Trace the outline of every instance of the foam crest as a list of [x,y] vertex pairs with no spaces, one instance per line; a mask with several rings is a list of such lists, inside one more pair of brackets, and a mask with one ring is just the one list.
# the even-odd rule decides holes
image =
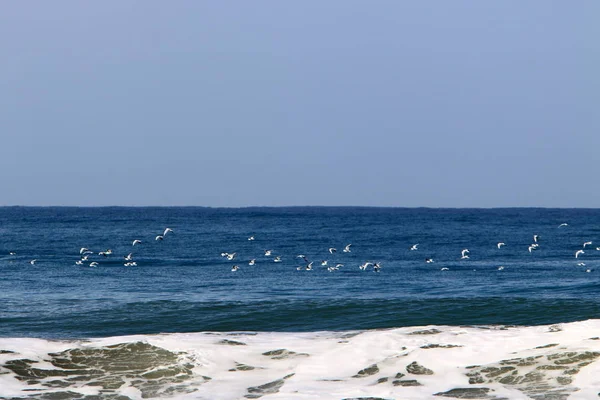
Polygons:
[[436,398],[503,399],[596,399],[600,390],[600,340],[596,336],[600,331],[600,319],[559,325],[526,327],[496,326],[474,327],[434,326],[346,332],[280,333],[202,333],[124,336],[80,341],[48,341],[36,339],[0,339],[0,397],[5,398],[72,399],[132,399],[155,398],[200,399],[254,399],[263,397],[271,399],[427,399]]

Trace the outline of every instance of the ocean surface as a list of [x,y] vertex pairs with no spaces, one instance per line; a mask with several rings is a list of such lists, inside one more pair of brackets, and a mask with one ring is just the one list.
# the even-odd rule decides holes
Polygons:
[[271,399],[344,399],[349,398],[414,399],[442,398],[575,399],[599,398],[600,384],[600,260],[600,209],[447,209],[310,207],[225,209],[192,207],[138,208],[1,207],[0,220],[0,399],[130,399],[153,398],[232,399],[265,397]]

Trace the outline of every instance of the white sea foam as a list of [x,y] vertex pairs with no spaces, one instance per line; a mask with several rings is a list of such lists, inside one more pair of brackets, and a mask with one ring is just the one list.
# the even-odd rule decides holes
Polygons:
[[[435,394],[460,389],[446,394],[457,396],[468,392],[471,398],[542,399],[552,395],[554,399],[598,399],[600,381],[600,319],[552,326],[516,327],[475,327],[433,326],[346,332],[284,333],[191,333],[113,337],[83,341],[50,341],[38,339],[0,338],[0,395],[4,397],[23,397],[43,393],[69,391],[90,395],[116,393],[135,399],[147,398],[208,399],[236,399],[265,397],[269,399],[340,399],[366,397],[389,399],[432,399]],[[60,374],[73,369],[95,371],[89,378],[72,379],[74,374]],[[60,388],[59,381],[69,385]],[[14,360],[32,360],[24,363]]]

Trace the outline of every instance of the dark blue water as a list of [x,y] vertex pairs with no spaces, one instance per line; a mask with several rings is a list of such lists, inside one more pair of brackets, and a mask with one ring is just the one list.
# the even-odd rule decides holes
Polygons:
[[[0,337],[70,338],[172,332],[221,331],[305,331],[363,329],[424,325],[546,324],[600,318],[600,235],[600,209],[413,209],[391,208],[259,208],[237,209],[179,208],[36,208],[0,207]],[[81,247],[87,247],[97,252],[82,266],[76,265]],[[357,267],[365,261],[382,263],[382,272],[362,271]],[[314,262],[312,271],[296,270],[305,263],[295,256],[301,253]],[[344,264],[339,271],[328,272],[320,260]],[[125,266],[123,256],[133,251],[137,266]],[[284,262],[276,263],[263,252],[271,248]],[[577,260],[573,254],[587,241],[593,242]],[[174,229],[161,242],[154,239],[167,227]],[[528,247],[539,234],[539,249],[530,253]],[[238,252],[233,262],[222,257],[221,252]],[[461,260],[461,249],[469,248],[469,260]],[[105,258],[96,253],[112,248],[113,254]],[[347,243],[352,243],[351,253],[341,252]],[[133,239],[141,239],[143,243],[132,248]],[[238,272],[230,272],[233,264],[241,266]],[[256,266],[247,265],[251,258],[257,258]],[[501,241],[507,244],[501,250],[495,245]],[[328,252],[329,246],[338,248],[333,255]],[[89,267],[89,261],[99,262],[98,267]],[[424,263],[427,257],[433,258],[435,263]],[[418,251],[408,250],[418,242]]]

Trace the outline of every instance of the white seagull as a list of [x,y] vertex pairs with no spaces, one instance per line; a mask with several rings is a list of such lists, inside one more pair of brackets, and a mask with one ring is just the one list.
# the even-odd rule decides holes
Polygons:
[[265,254],[265,256],[269,256],[271,255],[273,250],[265,250],[264,256]]
[[575,252],[575,258],[579,258],[577,257],[581,254],[584,254],[584,250],[579,250]]
[[499,266],[498,269],[499,271],[504,270],[504,266]]
[[274,260],[274,262],[282,262],[282,260],[280,256],[276,256]]
[[497,248],[499,249],[506,244],[504,242],[500,242],[497,244]]
[[142,241],[137,239],[132,242],[132,246],[135,246],[137,244],[142,243]]
[[251,266],[255,265],[256,260],[254,259],[253,259],[249,261],[249,265]]
[[254,236],[251,236],[246,240],[250,241],[254,241],[255,240]]
[[470,257],[466,254],[470,252],[469,251],[468,249],[463,249],[461,252],[461,259],[467,259]]
[[83,265],[83,261],[81,260],[79,260],[74,263],[77,265]]
[[566,223],[562,223],[558,226],[559,228],[564,226],[568,226],[568,224]]
[[374,264],[370,262],[366,262],[358,267],[360,268],[358,269],[365,270],[366,270],[368,266]]
[[321,266],[327,266],[328,262],[328,260],[324,260],[321,262]]
[[410,250],[413,251],[419,249],[417,248],[419,244],[415,244],[411,246]]
[[164,236],[161,235],[157,235],[155,238],[156,241],[162,240],[161,241],[164,239]]
[[350,247],[353,244],[348,244],[348,246],[347,244],[343,250],[344,253],[348,253],[351,252]]
[[130,253],[126,256],[124,256],[124,259],[127,261],[131,261],[132,259],[132,253]]
[[232,260],[234,259],[237,253],[234,252],[234,253],[229,254],[229,252],[226,256],[227,260],[231,261]]
[[87,248],[83,247],[80,249],[80,254],[83,254],[85,252],[89,252],[91,251]]
[[162,236],[164,237],[165,236],[170,232],[173,233],[173,230],[170,228],[166,228],[164,231]]
[[446,267],[444,267],[440,269],[442,270],[440,271],[447,271],[450,269]]
[[37,259],[34,259],[30,261],[30,264],[33,265],[36,263]]
[[99,264],[96,262],[92,262],[88,265],[91,267],[95,267]]
[[425,261],[427,263],[432,263],[435,261],[431,258],[426,258]]
[[539,238],[539,235],[535,234],[533,236],[534,243],[538,243],[537,242]]
[[332,254],[338,250],[335,248],[330,248],[327,250],[331,253],[329,254]]
[[583,243],[583,248],[585,248],[587,244],[588,245],[592,245],[592,241],[588,241],[588,242]]
[[233,272],[237,271],[239,270],[239,266],[238,265],[234,265],[231,270]]

